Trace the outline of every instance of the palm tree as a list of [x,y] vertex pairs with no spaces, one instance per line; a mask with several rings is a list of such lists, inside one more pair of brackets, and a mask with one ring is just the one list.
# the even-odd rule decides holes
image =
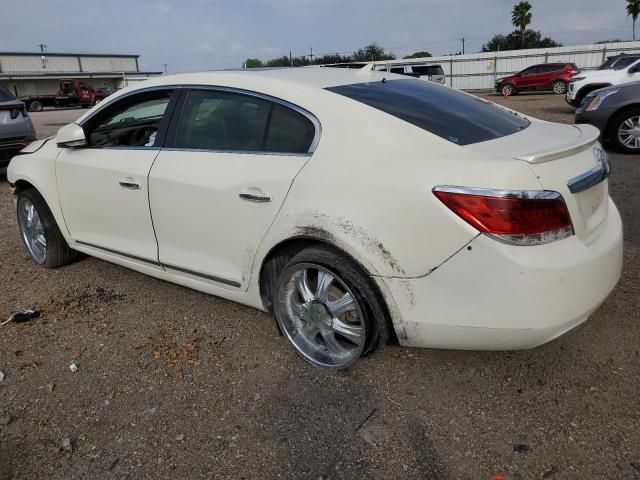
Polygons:
[[627,5],[626,7],[627,15],[632,17],[633,23],[633,39],[635,42],[635,27],[636,21],[640,13],[640,0],[627,0]]
[[[532,7],[528,1],[522,1],[515,5],[512,11],[512,22],[514,26],[520,29],[522,38],[522,47],[525,48],[525,37],[526,27],[531,23],[532,15],[531,11]],[[640,3],[640,0],[634,0],[634,3]]]

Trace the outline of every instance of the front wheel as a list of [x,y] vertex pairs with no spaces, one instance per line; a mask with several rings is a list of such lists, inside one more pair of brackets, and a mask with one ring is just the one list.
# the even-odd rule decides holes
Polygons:
[[609,139],[618,150],[627,153],[640,153],[640,108],[635,108],[621,112],[616,115],[611,119],[608,134]]
[[509,84],[506,84],[501,87],[501,91],[502,95],[506,97],[511,96],[516,94],[516,90],[513,85]]
[[70,248],[59,229],[53,215],[40,194],[34,189],[28,189],[18,194],[17,205],[17,214],[18,222],[24,243],[30,256],[35,263],[46,268],[54,268],[66,265],[77,259],[78,253]]
[[566,82],[560,80],[553,82],[553,92],[556,94],[566,94],[567,90],[567,86]]
[[328,248],[322,247],[310,247],[297,254],[287,265],[279,276],[275,290],[274,311],[278,326],[300,356],[315,366],[342,370],[388,338],[388,332],[381,302],[362,270],[346,257]]

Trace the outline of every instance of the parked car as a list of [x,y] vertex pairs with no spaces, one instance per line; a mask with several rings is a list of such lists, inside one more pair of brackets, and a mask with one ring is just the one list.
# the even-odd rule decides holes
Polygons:
[[501,78],[496,81],[495,87],[497,92],[505,96],[514,95],[522,91],[543,90],[550,90],[557,94],[565,94],[567,90],[567,85],[571,78],[579,72],[578,67],[573,63],[545,63],[531,66],[513,75]]
[[422,64],[409,63],[405,64],[389,64],[376,66],[376,71],[386,71],[392,73],[399,74],[436,82],[437,83],[444,84],[446,78],[442,66],[438,64]]
[[95,89],[95,93],[94,97],[95,99],[95,103],[98,103],[103,100],[110,95],[114,93],[114,90],[108,87],[102,87]]
[[8,177],[16,197],[18,224],[32,261],[46,268],[65,266],[81,252],[163,279],[273,313],[280,331],[303,358],[320,367],[342,368],[394,337],[403,346],[495,350],[531,348],[551,340],[581,324],[604,301],[620,277],[622,257],[622,226],[619,213],[607,193],[608,164],[595,127],[556,124],[527,117],[460,91],[417,79],[344,69],[316,68],[189,74],[157,78],[115,93],[51,139],[33,143],[9,164]]
[[626,153],[640,153],[640,81],[627,84],[609,87],[591,92],[584,98],[580,106],[576,111],[575,122],[594,125],[601,130],[601,140],[609,142],[617,149]]
[[30,117],[23,102],[19,100],[4,87],[0,85],[0,168],[5,168],[9,163],[10,159],[26,146],[30,144],[36,137],[34,128]]
[[640,56],[636,55],[625,55],[610,62],[610,68],[582,72],[573,78],[569,84],[569,88],[566,94],[566,100],[571,106],[578,107],[586,96],[592,91],[611,86],[634,82],[640,80]]

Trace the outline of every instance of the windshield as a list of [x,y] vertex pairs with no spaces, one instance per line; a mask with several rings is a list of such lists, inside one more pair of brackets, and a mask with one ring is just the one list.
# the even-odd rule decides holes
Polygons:
[[529,121],[490,102],[466,93],[427,82],[411,79],[401,79],[339,86],[327,88],[328,90],[368,105],[414,125],[458,145],[466,145],[503,137],[517,132],[529,126]]

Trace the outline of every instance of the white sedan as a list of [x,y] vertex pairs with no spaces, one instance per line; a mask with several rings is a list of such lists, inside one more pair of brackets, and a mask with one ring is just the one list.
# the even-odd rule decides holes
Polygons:
[[302,357],[318,366],[343,369],[359,357],[393,340],[410,347],[505,350],[531,348],[554,339],[582,323],[604,301],[619,279],[622,260],[622,220],[608,194],[608,164],[593,127],[554,124],[527,117],[451,88],[387,73],[324,68],[221,72],[162,77],[116,93],[50,139],[34,143],[12,160],[7,175],[17,197],[17,214],[24,243],[35,263],[50,268],[69,264],[81,252],[163,279],[273,313],[280,330]]

